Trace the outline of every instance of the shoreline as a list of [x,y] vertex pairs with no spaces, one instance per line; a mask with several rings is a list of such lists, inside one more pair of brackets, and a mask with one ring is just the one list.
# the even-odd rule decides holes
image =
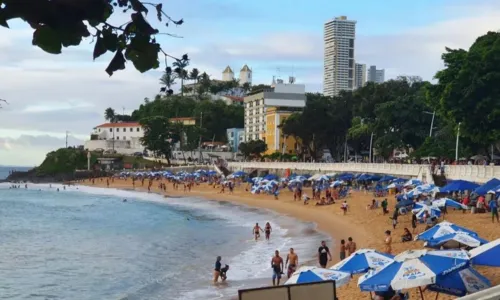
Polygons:
[[[399,217],[397,228],[393,229],[390,217],[396,201],[394,195],[387,195],[390,213],[384,215],[380,209],[374,210],[367,209],[367,205],[375,197],[370,193],[353,191],[350,197],[346,198],[349,205],[349,209],[346,215],[342,214],[339,201],[332,205],[324,206],[316,206],[312,200],[309,205],[303,205],[303,201],[293,201],[293,194],[284,189],[276,201],[273,196],[260,194],[252,194],[245,190],[245,183],[235,187],[234,194],[220,194],[219,190],[205,184],[195,185],[191,192],[184,192],[182,187],[178,190],[173,190],[172,185],[167,183],[167,188],[165,192],[158,190],[158,182],[155,181],[151,189],[151,193],[157,193],[168,198],[191,197],[214,201],[225,201],[236,204],[268,210],[305,222],[311,222],[316,224],[318,232],[329,236],[333,242],[329,245],[333,260],[327,265],[330,267],[339,261],[339,248],[340,240],[352,237],[357,245],[357,249],[366,248],[384,251],[384,230],[391,230],[393,238],[392,249],[394,255],[410,249],[423,249],[423,243],[418,241],[402,243],[399,238],[405,227],[412,229],[409,215]],[[450,210],[444,218],[448,221],[475,231],[483,238],[491,241],[500,238],[500,224],[492,223],[490,214],[473,214]],[[370,299],[370,294],[361,292],[357,286],[357,280],[359,276],[355,275],[350,283],[337,289],[337,295],[339,299]],[[134,190],[140,192],[147,192],[147,186],[143,187],[139,183],[133,189],[131,180],[115,179],[110,184],[110,188]],[[483,267],[475,268],[489,279],[493,286],[500,284],[500,274],[495,268]],[[106,188],[106,178],[102,181],[97,179],[94,185],[89,182],[74,182],[78,185]],[[412,299],[420,296],[417,289],[408,290]],[[426,290],[423,297],[435,299],[436,294]],[[455,297],[440,294],[439,299],[455,299]],[[421,233],[426,225],[419,224],[416,233]],[[316,265],[314,260],[311,265]]]

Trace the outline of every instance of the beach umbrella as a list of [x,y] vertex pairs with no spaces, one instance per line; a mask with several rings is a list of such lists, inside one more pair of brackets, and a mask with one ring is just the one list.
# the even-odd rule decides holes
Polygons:
[[485,195],[489,191],[500,185],[500,180],[495,178],[493,178],[484,184],[474,190],[474,193],[481,196],[481,195]]
[[477,265],[500,267],[500,239],[498,239],[478,247],[469,251],[471,258],[472,264]]
[[378,271],[372,271],[359,278],[358,285],[362,291],[387,291],[391,288],[394,290],[409,289],[435,283],[437,276],[448,274],[448,273],[465,268],[469,265],[469,257],[466,251],[462,250],[437,250],[433,251],[423,250],[408,250],[394,257],[394,261]]
[[389,182],[397,178],[395,177],[390,175],[386,175],[382,177],[377,181],[380,182]]
[[319,181],[328,181],[329,179],[329,177],[325,175],[321,175],[321,176],[314,180]]
[[338,263],[329,269],[346,272],[353,274],[364,273],[372,269],[377,269],[381,268],[394,261],[394,256],[389,254],[382,253],[372,249],[360,249],[355,252],[345,259]]
[[491,287],[490,281],[471,267],[465,269],[452,272],[446,275],[438,276],[435,283],[428,286],[427,288],[432,291],[460,297],[464,296],[468,294],[472,294],[485,289]]
[[465,232],[455,232],[435,238],[428,241],[423,245],[426,247],[435,248],[439,248],[443,246],[447,248],[458,248],[463,245],[474,248],[478,247],[481,245],[488,243],[488,241],[479,237],[476,235],[472,235]]
[[422,184],[422,181],[417,179],[412,179],[408,180],[405,184],[404,182],[404,187],[411,186],[417,186]]
[[437,224],[431,228],[427,230],[416,236],[415,240],[420,240],[427,241],[438,238],[442,236],[456,232],[464,232],[477,236],[477,233],[464,227],[462,227],[446,221],[444,221]]
[[390,189],[397,188],[401,185],[394,183],[389,184],[386,188],[386,189]]
[[423,206],[412,210],[413,213],[416,214],[417,219],[423,219],[426,212],[428,213],[431,218],[434,217],[439,218],[441,214],[441,211],[437,208],[423,204],[417,204]]
[[443,199],[439,199],[432,201],[432,206],[440,208],[443,207],[450,207],[460,209],[464,209],[464,210],[468,209],[468,207],[458,202],[448,198],[441,198]]
[[336,187],[341,185],[344,184],[344,181],[340,180],[336,180],[338,181],[333,181],[335,182],[331,183],[330,187]]
[[342,272],[334,270],[307,266],[303,266],[293,273],[291,277],[285,282],[285,285],[304,283],[321,282],[321,281],[334,280],[337,288],[348,283],[351,277],[350,273]]
[[440,189],[440,192],[445,192],[466,191],[470,191],[474,190],[479,187],[479,184],[477,184],[473,182],[462,180],[455,180]]

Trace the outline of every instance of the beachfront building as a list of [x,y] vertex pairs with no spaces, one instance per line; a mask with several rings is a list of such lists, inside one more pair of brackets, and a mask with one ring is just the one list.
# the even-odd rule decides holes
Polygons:
[[286,119],[288,117],[296,111],[280,107],[269,107],[266,111],[266,121],[265,140],[268,148],[265,154],[271,154],[277,152],[284,154],[296,154],[297,142],[294,137],[288,136],[284,136],[280,127]]
[[376,66],[372,65],[374,66],[370,66],[369,71],[368,69],[367,80],[368,82],[383,83],[385,80],[385,70],[383,69],[377,69]]
[[244,117],[245,139],[247,141],[260,139],[266,141],[266,127],[267,109],[273,107],[278,108],[279,111],[300,111],[304,107],[306,102],[305,85],[301,84],[289,84],[277,83],[274,87],[254,92],[244,97]]
[[230,128],[228,129],[227,130],[227,136],[228,144],[230,148],[233,153],[238,152],[240,143],[244,142],[245,138],[244,133],[245,133],[244,128]]
[[140,139],[143,135],[143,127],[137,122],[122,122],[120,123],[105,123],[94,127],[89,140],[85,142],[85,149],[92,151],[104,151],[113,150],[121,154],[133,154],[137,152],[143,152],[145,147],[141,144]]
[[352,91],[354,87],[355,61],[354,59],[355,49],[355,37],[356,21],[352,20],[348,20],[346,16],[341,16],[329,21],[324,24],[324,64],[323,93],[327,96],[336,96],[342,90]]
[[355,81],[354,88],[357,89],[362,87],[365,86],[366,82],[366,64],[360,64],[356,63],[355,66]]

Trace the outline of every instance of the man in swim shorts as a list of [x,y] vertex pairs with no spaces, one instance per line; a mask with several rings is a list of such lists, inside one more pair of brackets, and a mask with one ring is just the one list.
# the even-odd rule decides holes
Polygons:
[[287,277],[290,278],[291,276],[296,270],[298,263],[298,255],[295,253],[293,248],[290,248],[290,251],[286,259],[285,268],[286,268],[288,264],[287,273]]
[[255,239],[256,242],[260,236],[260,232],[263,232],[262,228],[260,227],[258,223],[257,222],[253,229],[253,232]]
[[283,267],[283,259],[279,256],[279,252],[277,249],[271,261],[271,266],[273,270],[273,274],[272,278],[273,286],[279,285],[282,273]]

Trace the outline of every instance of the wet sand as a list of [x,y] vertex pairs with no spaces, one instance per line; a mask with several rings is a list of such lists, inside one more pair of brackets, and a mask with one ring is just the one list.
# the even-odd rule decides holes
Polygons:
[[[150,192],[161,193],[168,197],[194,196],[209,199],[225,200],[233,203],[268,209],[303,221],[314,222],[318,225],[318,229],[332,237],[333,244],[329,245],[333,259],[329,266],[339,261],[339,248],[340,240],[352,237],[357,244],[358,249],[363,248],[369,248],[384,251],[384,234],[385,230],[391,230],[393,239],[392,252],[396,254],[409,249],[423,249],[423,242],[418,241],[403,243],[399,241],[405,227],[411,229],[410,216],[399,216],[397,228],[393,230],[391,221],[392,209],[396,202],[394,196],[388,195],[390,214],[383,215],[381,208],[377,210],[366,210],[367,206],[374,197],[371,193],[353,192],[347,200],[349,207],[347,214],[343,215],[340,206],[341,201],[327,206],[316,206],[312,200],[309,205],[305,205],[300,201],[294,201],[292,193],[287,190],[282,190],[278,200],[270,195],[255,195],[245,191],[246,183],[236,187],[233,194],[229,194],[227,188],[225,193],[221,194],[219,190],[205,184],[194,186],[191,192],[184,192],[182,186],[176,191],[168,182],[166,192],[158,190],[158,181],[155,181]],[[444,219],[475,231],[482,237],[488,240],[500,239],[500,224],[491,222],[491,214],[472,214],[450,209]],[[357,286],[357,275],[348,285],[338,288],[338,299],[370,299],[369,293],[361,292]],[[491,281],[492,285],[500,285],[500,271],[494,268],[478,267],[477,269]],[[131,180],[114,179],[109,188],[134,189]],[[94,186],[90,182],[76,183],[98,187],[106,187],[106,180],[96,180]],[[136,182],[135,190],[147,192],[147,180],[143,188],[140,182]],[[437,293],[431,292],[424,292],[425,299],[435,299]],[[421,299],[416,289],[410,290],[411,299]],[[455,297],[440,295],[438,299],[455,299]],[[308,195],[312,195],[310,187],[303,189]],[[424,230],[425,225],[420,225],[417,229],[419,233]]]

